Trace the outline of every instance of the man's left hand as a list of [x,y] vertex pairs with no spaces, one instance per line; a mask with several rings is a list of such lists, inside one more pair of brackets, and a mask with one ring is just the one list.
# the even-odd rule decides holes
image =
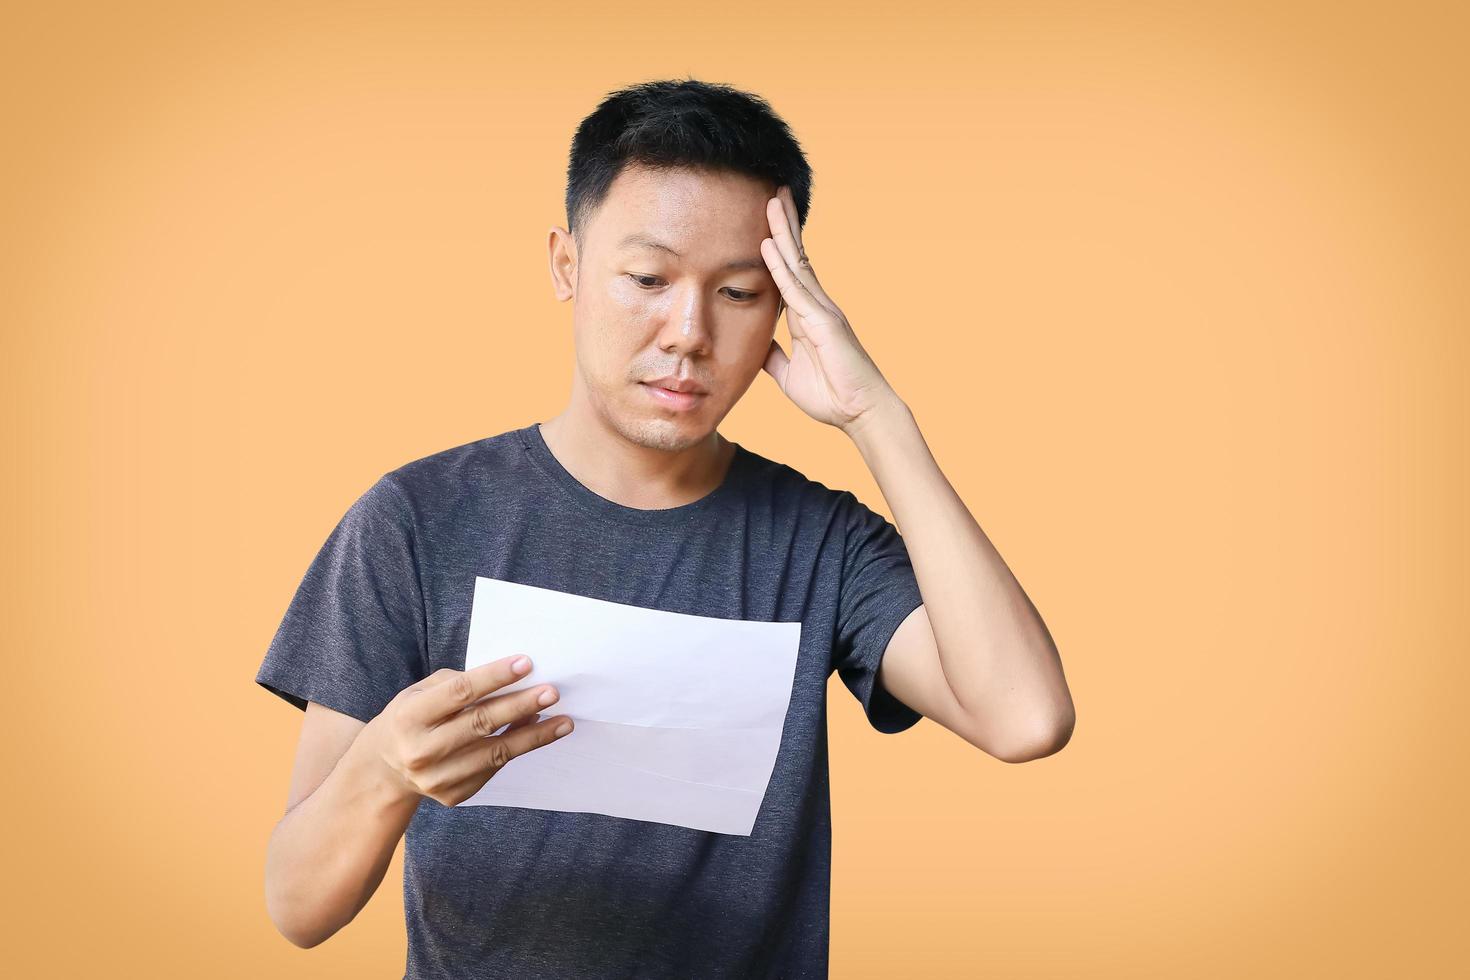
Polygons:
[[764,367],[788,397],[810,417],[846,431],[881,408],[898,400],[896,394],[858,341],[844,314],[823,290],[802,245],[796,206],[788,186],[780,187],[776,197],[767,200],[767,216],[773,237],[761,241],[761,252],[785,302],[787,323],[794,347],[790,357],[773,336]]

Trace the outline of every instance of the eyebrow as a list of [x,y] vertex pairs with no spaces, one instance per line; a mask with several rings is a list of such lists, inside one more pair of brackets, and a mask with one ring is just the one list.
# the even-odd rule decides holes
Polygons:
[[[630,248],[645,248],[664,251],[676,257],[682,257],[681,253],[666,244],[644,234],[635,232],[624,237],[618,244],[618,249],[622,250]],[[732,260],[724,265],[723,270],[746,269],[766,269],[766,262],[762,257]]]

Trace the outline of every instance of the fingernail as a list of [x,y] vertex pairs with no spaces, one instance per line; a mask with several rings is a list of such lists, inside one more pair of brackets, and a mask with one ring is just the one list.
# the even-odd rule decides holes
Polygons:
[[538,703],[543,706],[549,706],[556,698],[556,694],[552,689],[547,689],[538,697]]
[[529,669],[530,663],[529,658],[522,656],[512,662],[512,670],[516,673],[523,673]]
[[559,737],[567,734],[571,729],[571,725],[568,723],[561,723],[555,730],[555,735]]

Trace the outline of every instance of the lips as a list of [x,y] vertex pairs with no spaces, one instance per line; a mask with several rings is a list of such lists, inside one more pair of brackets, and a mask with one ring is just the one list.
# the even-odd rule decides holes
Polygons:
[[641,382],[640,387],[644,388],[657,403],[666,408],[677,411],[686,411],[699,405],[706,396],[705,392],[683,391],[674,391],[657,383],[647,382]]
[[668,390],[679,392],[687,392],[701,394],[706,393],[706,389],[691,378],[678,378],[674,376],[666,376],[661,378],[647,380],[642,383],[658,386]]

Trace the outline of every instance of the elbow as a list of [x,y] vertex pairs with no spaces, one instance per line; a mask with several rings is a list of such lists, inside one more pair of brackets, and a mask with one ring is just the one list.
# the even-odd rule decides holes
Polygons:
[[267,912],[278,933],[295,946],[302,949],[310,949],[330,938],[331,932],[312,928],[304,921],[283,911],[275,904],[267,900]]
[[313,929],[304,923],[291,920],[271,911],[271,919],[277,930],[285,939],[301,949],[310,949],[324,942],[335,933],[331,930]]
[[291,943],[301,949],[310,949],[318,945],[328,937],[324,935],[311,935],[293,932],[278,925],[278,931]]
[[1013,764],[1029,762],[1056,754],[1069,743],[1075,728],[1076,717],[1075,711],[1069,700],[1067,710],[1043,725],[1036,726],[1035,733],[1024,739],[1018,739],[1004,750],[993,753],[999,760]]
[[279,889],[268,878],[265,897],[267,914],[278,933],[295,946],[302,949],[310,949],[323,943],[339,930],[341,926],[328,924],[320,914],[310,914],[304,910],[301,901],[294,901]]

